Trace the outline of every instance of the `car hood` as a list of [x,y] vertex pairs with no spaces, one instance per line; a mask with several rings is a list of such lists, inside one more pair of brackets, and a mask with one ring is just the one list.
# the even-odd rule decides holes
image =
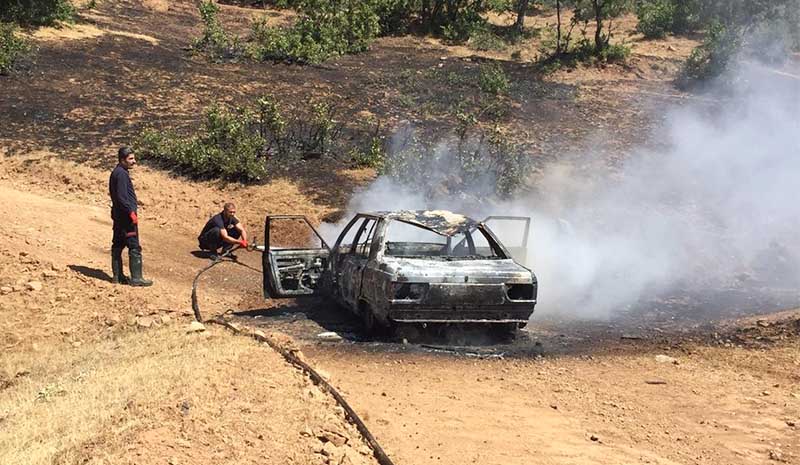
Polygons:
[[495,260],[491,259],[457,260],[450,261],[431,259],[405,258],[385,257],[381,269],[386,272],[394,275],[393,281],[455,283],[530,283],[536,281],[531,271],[510,259]]

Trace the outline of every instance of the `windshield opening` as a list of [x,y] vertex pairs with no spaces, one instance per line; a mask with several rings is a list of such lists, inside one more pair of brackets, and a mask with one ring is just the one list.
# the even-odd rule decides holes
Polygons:
[[385,255],[394,257],[415,258],[428,258],[446,260],[494,259],[503,258],[502,254],[481,229],[460,232],[450,235],[443,235],[413,224],[395,220],[389,223],[385,235]]

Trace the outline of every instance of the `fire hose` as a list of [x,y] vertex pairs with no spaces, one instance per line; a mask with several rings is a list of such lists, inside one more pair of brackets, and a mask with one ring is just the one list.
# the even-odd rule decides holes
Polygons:
[[[217,324],[227,328],[236,334],[249,336],[268,345],[277,352],[289,363],[308,375],[313,383],[332,396],[343,409],[347,418],[357,429],[372,450],[373,455],[380,465],[394,465],[394,464],[358,415],[338,391],[313,368],[299,357],[294,351],[288,350],[274,340],[259,332],[244,333],[240,328],[218,317],[204,321],[200,310],[197,295],[197,288],[199,279],[205,272],[222,263],[233,263],[257,272],[263,272],[232,258],[231,254],[241,247],[237,245],[220,255],[209,264],[198,272],[193,281],[191,299],[192,307],[196,321],[203,323]],[[254,243],[247,247],[247,251],[259,250],[264,251],[264,246],[259,246]]]

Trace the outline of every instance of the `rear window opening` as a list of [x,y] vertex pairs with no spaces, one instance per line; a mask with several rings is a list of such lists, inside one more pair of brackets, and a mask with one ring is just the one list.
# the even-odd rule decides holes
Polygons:
[[385,252],[386,256],[409,258],[427,258],[441,260],[458,260],[495,259],[506,258],[500,249],[488,235],[480,228],[469,231],[462,231],[449,235],[443,235],[416,225],[397,220],[389,223],[385,236]]

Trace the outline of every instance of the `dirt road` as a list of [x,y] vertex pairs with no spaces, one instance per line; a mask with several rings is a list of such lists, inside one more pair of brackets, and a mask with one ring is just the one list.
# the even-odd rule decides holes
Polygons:
[[[644,340],[623,340],[565,325],[554,329],[534,320],[526,337],[544,341],[540,351],[520,352],[501,358],[425,352],[417,346],[306,342],[303,350],[312,363],[328,373],[398,464],[464,464],[558,463],[755,464],[775,460],[793,463],[800,457],[797,422],[800,417],[800,351],[795,330],[754,347],[675,334]],[[58,269],[69,268],[82,278],[58,283],[58,293],[76,296],[61,314],[47,316],[48,327],[30,318],[21,318],[15,332],[6,328],[7,339],[24,330],[50,341],[46,328],[73,325],[103,331],[102,317],[116,313],[121,320],[162,308],[181,321],[189,321],[188,289],[195,270],[205,262],[188,253],[194,247],[192,236],[162,231],[153,212],[146,207],[142,228],[147,270],[157,283],[151,290],[114,289],[106,281],[109,219],[100,194],[59,192],[22,176],[0,180],[0,215],[11,220],[0,224],[3,250],[49,261]],[[258,295],[259,277],[236,271],[209,278],[203,289],[203,307],[220,313]],[[164,175],[144,171],[137,176],[146,191]],[[190,230],[192,213],[181,210],[175,216],[183,229]],[[61,343],[92,339],[91,335],[65,335]],[[261,398],[259,383],[249,383],[256,406]],[[284,375],[275,373],[262,379],[265,384],[280,380]],[[25,301],[3,307],[12,312]],[[255,255],[243,258],[257,267]],[[797,312],[782,318],[797,319]]]

